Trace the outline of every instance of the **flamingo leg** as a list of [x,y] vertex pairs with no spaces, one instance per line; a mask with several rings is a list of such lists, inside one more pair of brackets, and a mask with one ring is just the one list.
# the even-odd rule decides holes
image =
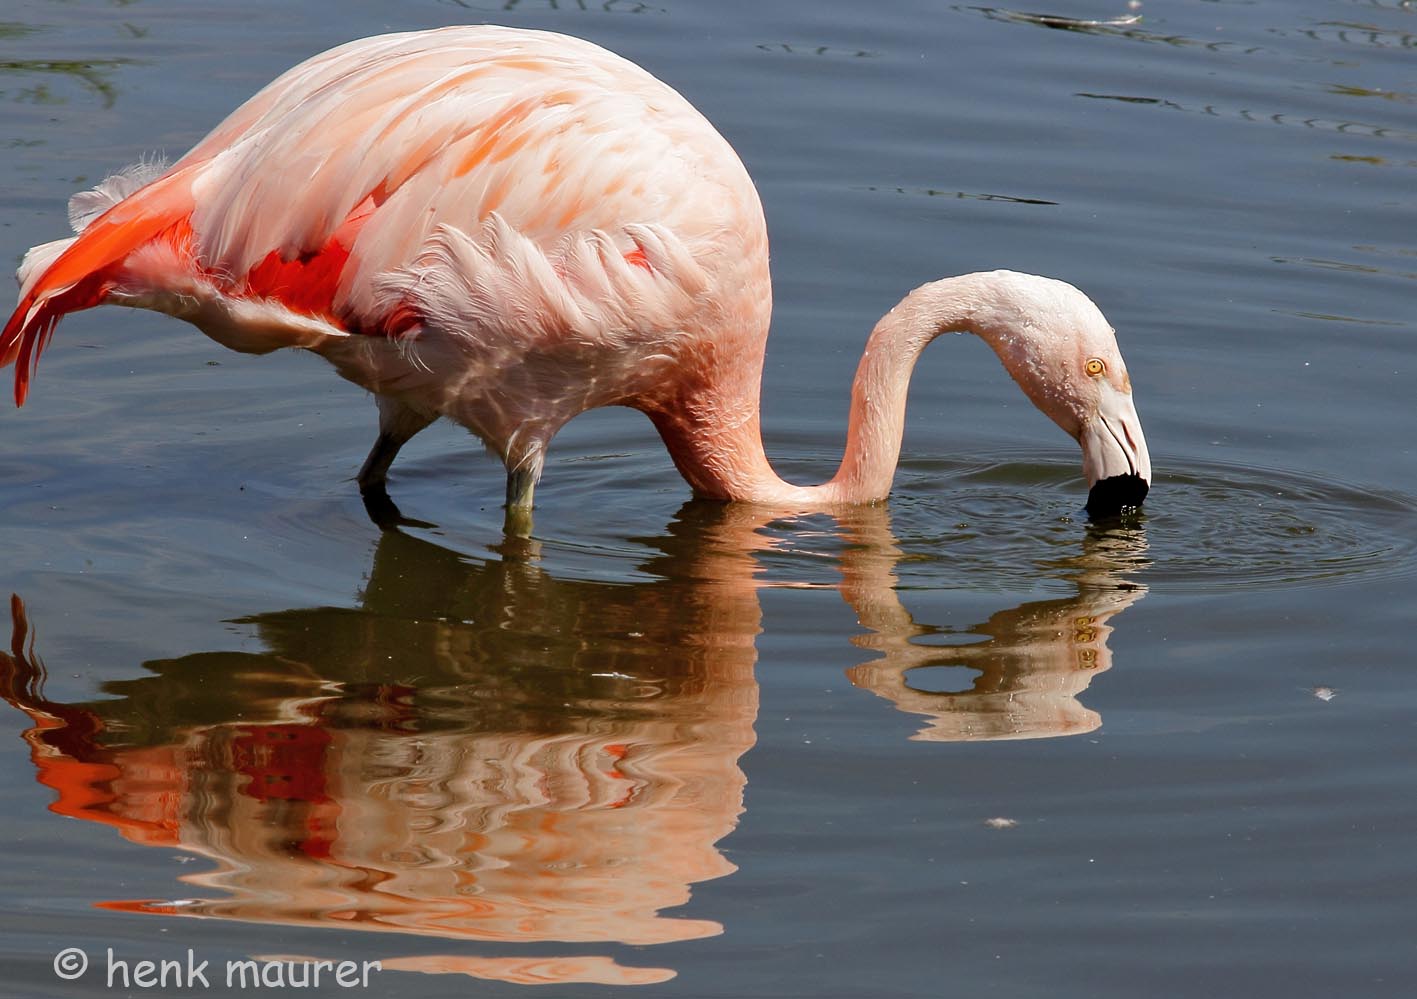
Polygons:
[[507,475],[504,532],[510,537],[529,538],[533,527],[532,511],[535,488],[543,469],[545,452],[544,447],[534,445],[508,454],[506,461],[508,471]]
[[384,491],[388,469],[404,444],[433,421],[433,417],[417,411],[390,397],[378,397],[380,415],[380,432],[357,476],[357,481],[362,494]]
[[506,492],[506,505],[508,509],[521,509],[528,510],[532,509],[535,487],[541,476],[544,459],[542,452],[538,451],[508,468]]

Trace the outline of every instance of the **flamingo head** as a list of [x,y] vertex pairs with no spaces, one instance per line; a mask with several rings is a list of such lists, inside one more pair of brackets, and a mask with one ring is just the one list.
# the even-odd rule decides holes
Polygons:
[[1008,272],[989,274],[992,293],[985,296],[975,316],[974,329],[991,344],[1012,376],[1037,407],[1081,445],[1083,468],[1089,489],[1086,511],[1093,518],[1114,516],[1128,508],[1140,507],[1148,492],[1152,474],[1148,448],[1133,399],[1131,382],[1112,328],[1095,304],[1076,288],[1061,281]]
[[1114,516],[1125,509],[1140,507],[1149,491],[1152,474],[1148,449],[1133,399],[1130,382],[1113,341],[1113,351],[1120,370],[1120,376],[1109,377],[1107,359],[1095,354],[1083,361],[1085,373],[1093,385],[1093,391],[1080,393],[1087,396],[1091,408],[1075,437],[1082,447],[1084,471],[1089,487],[1086,511],[1094,518]]

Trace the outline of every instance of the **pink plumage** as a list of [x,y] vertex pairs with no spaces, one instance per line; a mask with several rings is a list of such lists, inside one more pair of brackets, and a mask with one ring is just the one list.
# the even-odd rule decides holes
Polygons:
[[386,473],[401,444],[438,417],[449,417],[474,431],[508,466],[508,506],[529,507],[550,440],[567,420],[592,407],[626,404],[650,415],[696,495],[808,506],[878,500],[889,491],[903,426],[905,387],[918,350],[941,331],[968,330],[986,338],[1030,397],[1083,445],[1090,483],[1130,476],[1145,491],[1149,462],[1113,331],[1085,295],[1062,283],[1006,272],[949,279],[918,288],[876,327],[857,376],[846,459],[836,477],[820,487],[795,487],[775,476],[762,451],[757,403],[771,303],[766,228],[756,190],[733,149],[683,97],[632,63],[585,41],[548,33],[484,26],[382,36],[349,43],[297,65],[258,93],[170,168],[141,165],[70,202],[77,237],[35,247],[21,266],[21,301],[0,335],[0,364],[16,363],[16,401],[23,404],[39,353],[63,314],[107,302],[153,309],[189,320],[226,347],[254,353],[295,346],[319,353],[379,398],[380,435],[359,477],[365,494],[382,494]]

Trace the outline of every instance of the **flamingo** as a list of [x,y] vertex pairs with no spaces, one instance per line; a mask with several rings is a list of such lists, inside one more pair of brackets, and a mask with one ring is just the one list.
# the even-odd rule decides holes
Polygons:
[[107,302],[181,317],[227,348],[258,354],[289,346],[316,352],[377,397],[379,434],[356,479],[365,498],[387,498],[386,475],[402,445],[440,416],[468,427],[506,464],[508,513],[530,510],[550,440],[569,419],[592,408],[619,404],[647,413],[696,497],[807,509],[880,502],[889,494],[900,450],[910,372],[924,347],[943,332],[970,332],[984,338],[1031,401],[1081,446],[1091,516],[1108,516],[1142,503],[1151,482],[1150,459],[1114,330],[1084,293],[1061,281],[1004,270],[948,277],[911,290],[871,331],[853,383],[844,458],[832,479],[815,487],[787,483],[772,470],[761,443],[759,401],[771,302],[766,225],[756,188],[731,146],[683,96],[638,66],[587,41],[552,33],[489,26],[463,26],[355,40],[298,64],[261,90],[174,164],[140,163],[71,198],[68,211],[77,236],[33,247],[19,266],[20,301],[0,336],[0,367],[15,364],[15,404],[24,403],[38,358],[62,316]]

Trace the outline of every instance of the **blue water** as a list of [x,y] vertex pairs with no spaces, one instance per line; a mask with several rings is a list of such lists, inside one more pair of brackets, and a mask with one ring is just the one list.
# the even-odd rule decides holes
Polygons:
[[[0,260],[64,234],[67,195],[148,154],[178,154],[280,70],[335,43],[382,31],[486,21],[575,33],[627,55],[679,89],[729,137],[758,183],[771,227],[776,307],[763,393],[768,453],[790,479],[823,480],[840,456],[848,388],[866,331],[906,290],[946,274],[1005,267],[1069,279],[1095,299],[1119,332],[1158,475],[1144,516],[1090,528],[1076,449],[1016,391],[983,343],[950,337],[927,352],[913,384],[902,465],[886,508],[795,519],[693,503],[645,419],[623,410],[586,414],[557,437],[538,496],[534,538],[503,538],[501,469],[461,429],[429,429],[400,456],[389,488],[406,514],[430,525],[380,534],[350,481],[375,433],[374,406],[312,357],[231,355],[175,320],[111,308],[70,317],[59,331],[24,410],[0,413],[0,595],[18,594],[30,645],[1,656],[0,783],[6,803],[0,864],[0,996],[208,995],[240,989],[108,988],[104,960],[322,958],[384,961],[364,994],[414,997],[535,994],[748,997],[1400,996],[1417,973],[1412,649],[1417,490],[1411,386],[1417,9],[1397,0],[1027,4],[1025,10],[919,3],[247,3],[11,1],[0,15]],[[68,946],[89,954],[89,971],[65,982],[51,963]]]

